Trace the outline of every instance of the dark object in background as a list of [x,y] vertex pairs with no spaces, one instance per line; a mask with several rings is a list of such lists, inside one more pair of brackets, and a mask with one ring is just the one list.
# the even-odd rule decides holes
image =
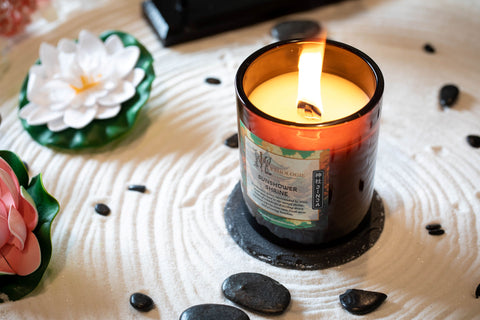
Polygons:
[[468,135],[466,139],[468,144],[472,147],[475,148],[480,148],[480,136],[476,135]]
[[425,52],[432,54],[436,52],[435,46],[434,48],[430,43],[426,43],[423,48]]
[[143,13],[159,36],[164,46],[168,46],[230,30],[249,25],[295,12],[311,9],[319,6],[341,1],[343,0],[246,0],[236,1],[214,0],[147,0],[142,3]]
[[289,20],[276,24],[271,30],[271,36],[280,41],[292,39],[296,39],[303,38],[301,39],[309,38],[313,38],[319,35],[321,28],[320,24],[318,22],[310,20]]

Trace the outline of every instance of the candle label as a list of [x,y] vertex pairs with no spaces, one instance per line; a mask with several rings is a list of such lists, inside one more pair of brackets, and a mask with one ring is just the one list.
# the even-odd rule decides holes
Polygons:
[[259,208],[258,213],[270,222],[280,226],[293,229],[308,228],[318,225],[319,220],[326,221],[326,214],[328,195],[329,150],[303,151],[283,148],[264,141],[251,132],[240,121],[242,155],[244,155],[246,188],[248,196]]

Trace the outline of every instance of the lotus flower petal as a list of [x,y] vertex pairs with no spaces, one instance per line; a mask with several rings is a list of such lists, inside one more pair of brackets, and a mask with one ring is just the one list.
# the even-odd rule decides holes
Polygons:
[[63,120],[68,126],[73,128],[78,129],[82,128],[89,124],[95,117],[96,113],[96,108],[87,108],[83,107],[78,109],[70,109],[65,112]]
[[125,80],[133,84],[134,87],[138,86],[138,84],[142,81],[145,76],[145,72],[143,69],[139,68],[135,68],[135,69],[131,71],[127,77],[126,76]]
[[47,123],[47,126],[50,131],[54,132],[58,132],[64,130],[68,128],[68,125],[64,122],[63,118],[59,118],[59,119],[54,120]]
[[99,38],[88,32],[82,30],[79,34],[79,38],[78,42],[79,44],[77,48],[77,59],[79,65],[83,72],[89,74],[95,71],[101,69],[106,57],[106,50],[103,43]]
[[0,168],[0,198],[3,202],[7,208],[18,205],[19,199],[19,192],[17,188],[15,183],[16,181],[12,179],[8,173],[4,170]]
[[26,237],[25,245],[23,250],[19,250],[16,246],[6,245],[0,249],[0,253],[4,258],[13,271],[17,274],[23,276],[27,275],[33,272],[40,266],[41,260],[41,253],[39,244],[37,239],[33,233],[29,232]]
[[11,241],[12,244],[21,251],[24,249],[24,244],[26,239],[27,231],[23,218],[19,211],[15,207],[11,206],[8,218],[8,225],[10,232],[13,237]]
[[65,39],[65,38],[60,40],[57,46],[59,51],[65,53],[74,53],[76,50],[76,42],[70,39]]
[[135,88],[131,83],[124,81],[122,81],[120,85],[112,92],[107,96],[100,99],[97,101],[103,106],[113,106],[128,100],[128,99],[132,98],[135,94]]
[[39,52],[40,51],[39,55],[42,62],[42,66],[44,67],[47,74],[56,73],[58,68],[58,52],[56,48],[46,43],[41,43]]
[[0,252],[0,275],[14,275],[15,273],[15,272],[10,266],[6,260]]
[[118,78],[122,78],[126,76],[134,68],[140,54],[139,48],[134,46],[126,47],[126,48],[115,53],[112,57],[114,59],[115,71]]
[[38,223],[38,213],[33,199],[23,186],[21,186],[20,189],[21,196],[19,205],[19,209],[23,216],[24,221],[28,231],[33,231]]
[[107,107],[99,106],[96,116],[96,119],[106,119],[111,118],[115,116],[119,113],[121,109],[121,105],[119,105],[115,106]]
[[17,178],[14,171],[13,170],[7,162],[2,158],[0,158],[0,169],[4,170],[10,176],[13,181],[16,190],[20,190],[20,186]]
[[10,236],[10,232],[8,226],[8,209],[0,198],[0,248],[4,246],[9,240]]
[[110,35],[105,41],[105,46],[108,54],[113,54],[118,51],[122,50],[124,47],[124,46],[120,38],[116,35]]

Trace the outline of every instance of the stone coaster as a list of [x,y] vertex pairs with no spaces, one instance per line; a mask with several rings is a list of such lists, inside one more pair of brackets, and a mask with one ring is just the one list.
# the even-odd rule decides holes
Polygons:
[[291,243],[277,237],[258,224],[250,213],[244,201],[239,181],[233,190],[228,199],[224,209],[224,217],[227,229],[234,241],[245,251],[250,255],[260,260],[278,267],[301,270],[313,270],[329,268],[344,264],[359,257],[375,244],[383,230],[385,218],[385,213],[382,200],[376,191],[374,191],[373,200],[368,213],[357,229],[342,239],[323,245],[301,245]]

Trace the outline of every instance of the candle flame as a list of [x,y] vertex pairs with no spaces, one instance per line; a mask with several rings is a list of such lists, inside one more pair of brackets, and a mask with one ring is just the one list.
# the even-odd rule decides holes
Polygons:
[[323,110],[320,87],[322,69],[326,42],[326,32],[322,31],[315,44],[311,44],[307,45],[303,48],[299,58],[298,67],[299,71],[298,76],[297,112],[301,115],[314,120],[320,120]]

